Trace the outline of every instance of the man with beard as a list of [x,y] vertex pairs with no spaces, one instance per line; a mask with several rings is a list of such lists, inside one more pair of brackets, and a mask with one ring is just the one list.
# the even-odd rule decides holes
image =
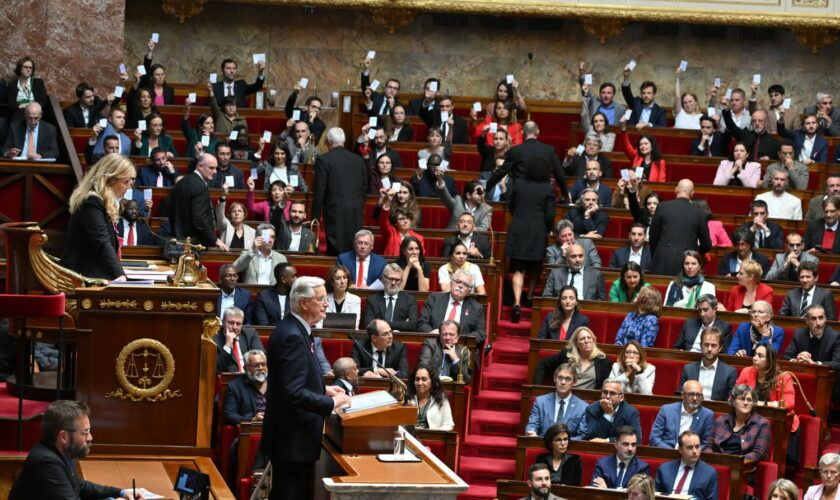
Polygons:
[[213,336],[217,347],[217,354],[216,369],[217,373],[230,372],[243,372],[245,367],[245,360],[243,353],[253,350],[265,351],[257,333],[253,328],[243,327],[244,317],[243,311],[235,307],[225,310],[221,330]]
[[[311,133],[308,123],[304,121],[295,121],[290,118],[287,122],[286,128],[281,134],[280,139],[286,142],[291,156],[290,162],[294,165],[310,164],[318,157],[319,153],[317,149],[314,145],[309,143]],[[306,191],[305,183],[300,186]]]
[[470,214],[473,219],[473,224],[479,231],[486,231],[491,228],[493,213],[493,207],[486,203],[484,198],[485,192],[483,186],[477,181],[469,181],[464,185],[463,195],[452,196],[446,187],[442,171],[438,170],[436,174],[438,180],[435,186],[440,200],[449,211],[451,216],[447,229],[454,229],[459,225],[462,214]]
[[519,500],[565,500],[550,492],[551,482],[551,476],[548,465],[544,463],[535,463],[529,467],[527,483],[531,491],[530,495]]
[[687,380],[697,380],[701,383],[704,400],[711,400],[724,401],[728,400],[732,389],[735,385],[738,375],[737,370],[718,358],[723,346],[723,334],[719,328],[713,326],[706,329],[701,335],[702,343],[701,342],[702,356],[701,360],[685,365],[682,372],[680,383],[684,384]]
[[289,220],[282,219],[276,241],[275,249],[285,251],[316,252],[315,243],[316,239],[314,233],[309,229],[303,226],[303,222],[306,217],[306,203],[302,200],[296,200],[291,203],[289,215]]
[[489,241],[487,237],[483,235],[474,233],[475,227],[475,216],[468,212],[464,212],[457,219],[456,234],[445,239],[443,245],[441,252],[442,256],[448,256],[453,246],[459,243],[466,245],[469,259],[486,259],[490,257],[491,249]]
[[600,210],[599,195],[598,191],[587,187],[581,191],[575,207],[570,207],[566,217],[573,222],[574,226],[573,231],[582,237],[591,238],[601,238],[605,234],[610,218],[606,213]]
[[[266,405],[267,375],[267,365],[265,353],[260,350],[252,350],[245,353],[245,372],[230,381],[224,400],[224,424],[235,426],[243,422],[263,422]],[[232,442],[229,452],[231,470],[237,470],[239,439],[238,437]],[[254,463],[264,463],[268,460],[258,451]]]
[[[391,159],[392,168],[392,172],[403,167],[400,155],[397,151],[387,146],[388,138],[384,127],[374,127],[375,131],[375,135],[372,141],[366,140],[368,137],[369,125],[365,125],[362,129],[362,135],[357,142],[356,151],[363,157],[368,168],[374,169],[379,158],[384,155]],[[369,143],[366,148],[365,142]]]
[[737,249],[727,253],[721,258],[718,269],[718,274],[724,276],[736,276],[742,263],[747,260],[753,260],[757,262],[761,265],[763,274],[769,270],[770,263],[767,257],[757,251],[753,251],[753,247],[755,243],[755,234],[746,227],[740,227],[732,234],[732,240]]
[[364,324],[369,324],[375,319],[385,320],[393,329],[400,331],[414,331],[417,323],[417,303],[413,295],[404,292],[400,293],[403,271],[397,263],[390,263],[384,269],[380,280],[383,285],[383,290],[375,294],[368,296],[365,308]]
[[[222,188],[223,184],[228,183],[228,189],[245,189],[246,185],[243,171],[238,166],[231,164],[232,156],[232,149],[230,144],[226,141],[221,141],[216,145],[215,156],[218,162],[218,166],[213,178],[208,184],[208,188]],[[233,177],[233,183],[228,182],[228,177]]]
[[640,223],[633,223],[630,227],[628,237],[628,245],[626,246],[617,248],[613,253],[610,260],[610,267],[620,269],[628,262],[632,261],[640,265],[644,271],[649,271],[651,264],[651,256],[650,249],[645,244],[645,227]]
[[584,189],[592,189],[597,192],[600,206],[607,207],[611,206],[612,200],[612,192],[607,185],[600,183],[600,179],[603,175],[601,164],[596,160],[589,160],[586,163],[584,176],[576,181],[570,189],[570,194],[573,200],[580,196]]
[[764,110],[758,110],[752,113],[752,130],[741,128],[734,121],[731,113],[726,112],[725,107],[722,115],[727,129],[736,141],[747,145],[750,155],[750,159],[754,161],[773,159],[778,159],[779,141],[766,130],[767,114]]
[[159,147],[155,147],[151,152],[150,157],[151,163],[146,165],[138,170],[136,185],[140,187],[150,186],[151,187],[170,187],[174,185],[177,172],[175,168],[170,161],[165,150]]
[[315,139],[313,144],[317,146],[324,131],[326,126],[319,116],[322,106],[322,101],[318,96],[314,95],[308,97],[305,102],[305,106],[301,107],[294,107],[301,88],[300,81],[295,83],[294,89],[286,101],[284,109],[286,117],[292,117],[296,109],[300,111],[300,120],[306,123]]
[[809,223],[804,236],[804,248],[810,253],[827,253],[840,254],[840,238],[836,238],[835,236],[840,218],[840,197],[832,196],[824,199],[822,203],[823,211],[823,216]]
[[798,281],[800,264],[803,262],[812,261],[818,264],[819,260],[818,258],[805,250],[802,236],[794,232],[790,232],[787,236],[787,251],[777,254],[774,259],[772,266],[765,276],[768,280]]
[[90,418],[90,408],[83,401],[58,400],[50,404],[43,416],[42,427],[42,439],[31,449],[20,474],[15,481],[9,495],[9,500],[24,500],[53,498],[72,499],[80,499],[116,498],[130,500],[138,500],[145,499],[145,495],[139,491],[133,492],[133,488],[122,489],[96,484],[79,478],[75,461],[84,458],[88,455],[92,441]]
[[803,190],[807,189],[809,178],[809,169],[805,163],[796,160],[795,149],[794,143],[788,139],[784,139],[779,146],[778,154],[779,160],[768,165],[764,176],[762,185],[767,188],[772,187],[772,183],[773,173],[777,171],[786,171],[788,175],[789,185],[792,189]]
[[274,267],[273,271],[276,283],[273,287],[266,288],[262,290],[257,294],[254,306],[254,324],[261,326],[275,325],[287,316],[290,311],[290,301],[289,294],[292,285],[297,277],[296,268],[288,263],[279,263]]
[[[613,172],[613,168],[611,160],[601,152],[602,145],[600,137],[594,136],[587,136],[584,142],[584,150],[581,154],[577,154],[577,148],[573,147],[569,148],[566,156],[563,160],[562,165],[566,175],[574,177],[583,177],[590,162],[597,161],[604,175],[611,179]],[[572,200],[577,197],[572,193]],[[610,200],[604,205],[609,205]]]
[[156,242],[151,230],[146,223],[138,219],[140,212],[140,207],[136,200],[121,200],[122,211],[121,217],[117,223],[117,233],[123,240],[123,246],[151,245],[155,245]]

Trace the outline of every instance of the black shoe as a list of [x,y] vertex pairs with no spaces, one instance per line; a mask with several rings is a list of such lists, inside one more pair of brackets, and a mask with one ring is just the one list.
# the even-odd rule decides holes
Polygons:
[[511,322],[516,323],[520,321],[521,317],[521,313],[520,306],[518,305],[514,305],[512,309],[511,316]]

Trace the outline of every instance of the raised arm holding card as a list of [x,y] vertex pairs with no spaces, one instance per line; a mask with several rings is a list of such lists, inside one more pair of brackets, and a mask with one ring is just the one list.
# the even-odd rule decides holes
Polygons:
[[148,51],[143,62],[146,74],[141,76],[139,80],[138,86],[151,89],[153,94],[153,100],[155,105],[170,105],[174,104],[174,89],[170,86],[166,84],[166,73],[164,67],[159,64],[153,64],[153,54],[156,44],[152,39],[147,43]]
[[265,78],[264,73],[266,65],[264,61],[260,60],[257,64],[258,70],[258,74],[256,79],[252,84],[247,84],[244,79],[236,79],[238,68],[237,62],[232,59],[225,59],[221,64],[221,69],[223,76],[223,80],[212,84],[214,92],[218,105],[222,106],[225,97],[234,96],[236,100],[236,106],[239,108],[247,108],[246,103],[245,96],[252,94],[262,89]]

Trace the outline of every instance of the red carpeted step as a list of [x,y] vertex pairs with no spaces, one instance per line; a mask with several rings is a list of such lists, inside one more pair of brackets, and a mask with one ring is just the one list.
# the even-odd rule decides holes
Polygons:
[[470,415],[469,426],[470,435],[492,435],[508,437],[512,435],[516,435],[519,431],[520,425],[520,418],[519,413],[494,411],[488,410],[473,410]]
[[489,364],[498,363],[516,365],[527,365],[530,346],[529,340],[507,337],[505,338],[498,338],[494,343],[488,359]]
[[512,437],[492,436],[474,435],[470,435],[463,440],[460,446],[462,456],[504,459],[514,459],[516,443],[516,438]]
[[[501,319],[498,321],[497,332],[497,338],[513,337],[526,339],[530,337],[530,322],[522,321],[515,323],[512,322],[507,319]],[[504,316],[503,314],[502,318],[509,318],[509,316]]]
[[496,498],[497,488],[495,485],[483,484],[476,484],[471,486],[465,493],[458,495],[457,500],[484,500]]
[[515,472],[515,460],[511,459],[500,459],[469,457],[462,457],[460,463],[459,476],[471,485],[476,484],[495,485],[497,479],[501,479],[512,478]]
[[517,364],[489,363],[483,371],[481,385],[483,390],[507,391],[512,392],[521,392],[521,387],[525,382],[527,378],[528,368],[527,364]]
[[519,392],[485,390],[473,399],[472,406],[472,410],[506,411],[511,412],[519,412],[521,397]]

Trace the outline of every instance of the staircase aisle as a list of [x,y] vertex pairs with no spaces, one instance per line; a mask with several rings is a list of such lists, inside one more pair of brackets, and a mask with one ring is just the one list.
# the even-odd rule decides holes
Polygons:
[[467,421],[465,435],[460,446],[460,463],[458,473],[471,487],[467,492],[459,496],[460,499],[492,499],[496,497],[496,479],[513,479],[515,468],[514,452],[516,445],[516,436],[524,431],[520,427],[520,415],[521,387],[527,378],[530,322],[530,309],[521,310],[522,321],[514,323],[509,322],[510,308],[506,306],[502,311],[495,342],[481,369],[480,388],[477,395],[473,397],[471,412]]

